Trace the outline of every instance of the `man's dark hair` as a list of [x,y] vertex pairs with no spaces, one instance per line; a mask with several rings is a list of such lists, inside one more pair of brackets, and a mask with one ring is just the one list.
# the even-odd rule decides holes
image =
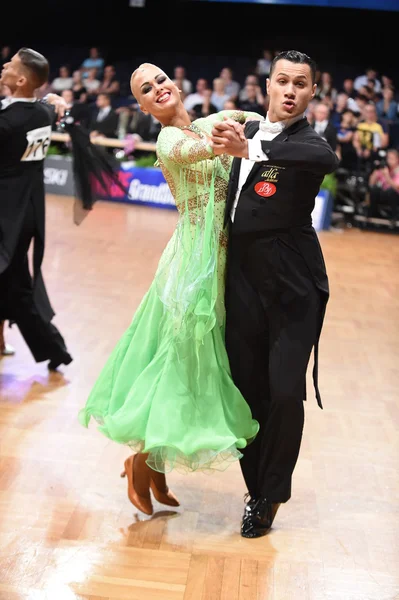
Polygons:
[[106,98],[107,98],[110,103],[112,102],[111,95],[107,92],[100,92],[99,91],[98,96],[102,96]]
[[311,72],[312,84],[314,84],[316,76],[317,66],[314,60],[307,55],[301,52],[293,50],[284,51],[275,56],[271,64],[269,76],[270,79],[275,68],[276,63],[280,60],[285,60],[289,61],[293,63],[301,64],[305,64],[309,65]]
[[38,52],[26,47],[20,49],[17,53],[24,68],[28,71],[30,76],[29,78],[31,83],[37,88],[38,88],[48,81],[49,73],[49,64],[46,58]]

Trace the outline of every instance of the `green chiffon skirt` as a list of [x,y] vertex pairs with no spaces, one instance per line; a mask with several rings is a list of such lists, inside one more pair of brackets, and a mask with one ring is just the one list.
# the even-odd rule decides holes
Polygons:
[[181,218],[174,235],[163,254],[153,283],[139,306],[129,327],[119,341],[101,372],[79,416],[80,423],[87,428],[92,417],[97,421],[100,432],[115,442],[127,445],[135,451],[149,453],[147,464],[156,471],[165,472],[175,469],[185,471],[224,470],[231,462],[242,458],[241,450],[255,438],[260,425],[253,418],[249,407],[232,379],[224,341],[225,325],[224,305],[220,297],[223,290],[225,251],[219,244],[219,234],[214,225],[213,216],[213,202],[209,201],[203,218],[197,218],[195,224],[187,218]]

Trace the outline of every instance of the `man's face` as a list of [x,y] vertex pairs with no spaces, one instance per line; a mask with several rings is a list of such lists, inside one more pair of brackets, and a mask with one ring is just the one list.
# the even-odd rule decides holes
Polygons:
[[295,63],[281,58],[275,65],[271,78],[267,80],[267,92],[270,100],[269,105],[268,116],[271,121],[280,121],[296,117],[304,113],[309,103],[314,96],[316,88],[316,85],[312,83],[311,71],[310,66],[306,64]]
[[364,108],[363,112],[365,120],[372,123],[377,121],[377,114],[374,105],[371,105],[367,104]]
[[67,104],[71,105],[73,104],[73,100],[74,98],[72,90],[67,89],[62,91],[61,95],[67,103]]
[[97,96],[96,103],[97,107],[100,109],[107,107],[109,105],[108,98],[102,94],[100,94]]
[[327,106],[323,104],[320,103],[315,107],[314,112],[314,116],[316,121],[321,122],[328,119],[329,115],[329,110]]
[[26,77],[23,73],[23,66],[19,57],[18,54],[15,54],[10,61],[4,64],[1,74],[0,81],[3,84],[8,86],[13,93],[19,85],[23,85],[26,81]]

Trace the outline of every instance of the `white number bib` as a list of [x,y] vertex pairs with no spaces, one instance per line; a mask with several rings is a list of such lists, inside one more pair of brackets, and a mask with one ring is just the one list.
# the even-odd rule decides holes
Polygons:
[[51,138],[51,126],[47,126],[39,128],[27,132],[26,136],[28,145],[20,161],[40,161],[44,159],[47,153]]

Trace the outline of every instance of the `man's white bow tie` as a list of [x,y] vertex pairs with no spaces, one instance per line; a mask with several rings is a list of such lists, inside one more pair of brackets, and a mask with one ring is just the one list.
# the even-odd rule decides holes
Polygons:
[[259,129],[264,132],[275,134],[281,133],[284,130],[285,126],[284,122],[275,122],[273,123],[266,119],[264,121],[260,121]]

